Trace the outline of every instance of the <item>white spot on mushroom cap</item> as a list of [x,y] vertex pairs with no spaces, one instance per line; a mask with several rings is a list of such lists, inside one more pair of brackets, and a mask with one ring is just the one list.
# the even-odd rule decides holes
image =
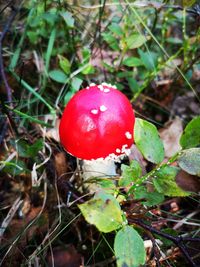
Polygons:
[[103,82],[102,85],[108,87],[115,89],[117,89],[117,87],[115,85],[109,84],[105,82]]
[[108,108],[103,105],[100,106],[100,111],[103,112],[105,112],[107,109]]
[[126,149],[128,146],[129,145],[125,144],[122,146],[122,150]]
[[131,152],[131,150],[127,148],[128,146],[126,143],[124,146],[123,144],[121,149],[117,148],[116,151],[116,153],[123,153],[119,155],[119,154],[112,153],[105,157],[106,158],[101,157],[96,159],[87,160],[83,160],[86,161],[88,164],[93,161],[101,163],[109,164],[110,161],[112,161],[120,163],[122,159],[123,160],[125,156],[129,156]]
[[128,139],[132,139],[132,134],[131,133],[127,131],[125,134],[126,138]]
[[98,88],[101,90],[99,91],[104,91],[104,89],[103,85],[98,85]]
[[98,110],[96,109],[92,109],[91,112],[93,114],[98,114]]
[[99,90],[106,93],[110,92],[110,89],[108,88],[104,88],[104,86],[108,86],[108,84],[105,85],[105,83],[98,85]]
[[121,152],[126,155],[128,156],[129,154],[130,156],[131,150],[127,148],[129,146],[126,144],[122,146]]
[[95,83],[91,83],[89,86],[91,87],[97,85]]
[[105,82],[103,82],[102,84],[103,86],[107,86],[109,85]]

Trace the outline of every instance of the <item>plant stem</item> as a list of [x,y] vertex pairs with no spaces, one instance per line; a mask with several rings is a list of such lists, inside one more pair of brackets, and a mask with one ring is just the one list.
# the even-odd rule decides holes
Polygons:
[[[156,234],[165,238],[172,241],[172,242],[178,246],[184,256],[187,260],[191,267],[197,267],[193,260],[189,254],[185,246],[184,241],[188,241],[188,238],[185,238],[180,236],[176,236],[176,237],[166,233],[160,231],[156,229],[150,225],[145,224],[144,222],[138,219],[136,219],[128,218],[128,221],[132,224],[134,224],[141,227],[142,228],[151,232],[152,233]],[[190,242],[200,242],[200,238],[189,238]]]

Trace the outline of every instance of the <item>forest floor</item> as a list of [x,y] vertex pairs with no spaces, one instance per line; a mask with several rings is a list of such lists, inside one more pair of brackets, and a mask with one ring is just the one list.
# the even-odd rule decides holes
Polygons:
[[[184,1],[181,5],[170,1],[50,1],[1,1],[0,6],[0,244],[0,266],[21,266],[90,267],[116,266],[116,259],[113,251],[115,231],[107,234],[98,231],[96,227],[86,222],[77,204],[81,204],[93,197],[84,183],[77,159],[66,152],[59,141],[58,128],[62,112],[67,102],[76,92],[92,83],[100,84],[105,81],[113,84],[129,98],[137,118],[142,118],[154,124],[157,128],[164,145],[166,162],[181,149],[179,141],[186,125],[194,118],[200,115],[200,6],[193,1]],[[147,207],[135,198],[121,204],[122,209],[128,214],[134,210],[134,219],[139,220],[138,224],[134,224],[145,241],[146,253],[146,266],[200,266],[199,218],[200,208],[199,192],[200,188],[199,177],[180,170],[175,178],[177,185],[184,191],[191,193],[187,196],[181,196],[177,193],[166,195],[161,203]],[[151,172],[155,165],[144,158],[137,149],[133,146],[129,157],[117,166],[119,170],[118,178],[121,174],[121,164],[130,165],[131,160],[139,159],[144,173]],[[172,240],[159,236],[159,232],[166,233]],[[172,239],[180,236],[187,239],[184,244],[178,239]],[[141,228],[144,220],[151,229]]]

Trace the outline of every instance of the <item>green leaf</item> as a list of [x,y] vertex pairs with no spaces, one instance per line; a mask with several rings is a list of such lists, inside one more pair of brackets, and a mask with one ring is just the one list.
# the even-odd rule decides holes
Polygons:
[[60,12],[60,14],[63,18],[66,24],[69,28],[73,28],[74,26],[74,19],[72,13],[71,13],[67,11],[63,12]]
[[181,145],[183,149],[189,148],[196,147],[199,145],[200,145],[200,116],[198,116],[190,121],[187,125],[180,139],[180,145]]
[[117,260],[117,266],[120,267],[137,267],[144,264],[146,259],[146,252],[144,247],[144,243],[141,237],[135,229],[134,229],[130,226],[125,226],[123,229],[119,230],[115,237],[114,246],[115,255]]
[[37,30],[36,32],[32,31],[28,31],[27,34],[27,35],[29,39],[32,44],[36,44],[38,41],[39,37],[37,36],[39,36]]
[[66,105],[73,96],[73,95],[76,93],[72,91],[68,91],[64,97],[64,101],[62,102],[64,102],[64,106],[66,106]]
[[126,38],[126,41],[128,49],[133,49],[141,47],[147,40],[147,39],[148,38],[143,35],[137,34],[139,33],[135,33],[131,35]]
[[88,66],[83,69],[81,73],[85,75],[91,74],[95,73],[95,69],[90,63]]
[[132,77],[133,76],[133,72],[131,71],[124,71],[122,72],[115,73],[117,74],[115,75],[119,78],[123,78]]
[[155,192],[157,191],[152,192],[148,192],[146,187],[144,186],[138,186],[134,192],[134,199],[145,199],[145,201],[140,201],[145,205],[150,207],[156,205],[157,205],[163,202],[164,200],[164,195],[163,193]]
[[141,176],[142,172],[142,170],[139,164],[136,160],[132,160],[134,161],[131,161],[130,166],[129,166],[122,164],[121,168],[122,170],[122,176],[120,180],[119,181],[119,186],[125,187],[126,186],[130,185],[130,183],[135,182],[137,182],[138,178]]
[[137,118],[135,123],[134,130],[134,136],[135,142],[137,147],[146,159],[151,162],[159,164],[164,158],[164,147],[162,142],[158,134],[157,128],[151,123],[142,119]]
[[155,187],[155,188],[158,192],[163,194],[167,196],[188,196],[189,194],[189,193],[181,189],[176,183],[176,176],[179,171],[179,168],[172,166],[164,166],[166,167],[161,167],[160,170],[156,171],[153,178],[153,183]]
[[83,64],[88,63],[89,63],[91,56],[91,50],[88,48],[83,48],[83,50],[81,52],[83,58],[82,62]]
[[152,71],[154,71],[157,64],[157,57],[158,57],[156,53],[148,51],[149,52],[144,52],[140,49],[138,49],[138,52],[143,63],[147,70]]
[[181,39],[174,37],[169,37],[168,39],[167,37],[165,41],[171,44],[183,44],[183,41]]
[[131,77],[127,77],[128,84],[131,90],[134,94],[138,92],[140,87],[139,86],[139,85],[135,79]]
[[143,62],[141,61],[142,60],[136,57],[129,57],[125,59],[124,59],[122,63],[124,64],[122,65],[125,65],[129,67],[133,67],[142,66],[143,64]]
[[20,139],[15,143],[17,152],[20,157],[28,158],[32,158],[36,157],[38,153],[43,147],[43,139],[38,139],[34,144],[30,145],[27,141]]
[[67,74],[71,73],[70,72],[71,65],[68,59],[61,55],[58,55],[59,61],[59,65],[62,70]]
[[115,71],[115,67],[112,66],[103,61],[102,60],[103,66],[103,67],[111,73],[114,73]]
[[13,176],[19,175],[23,173],[28,170],[27,169],[26,166],[24,162],[20,160],[12,160],[8,162],[3,163],[5,164],[5,168],[4,166],[3,171],[12,175]]
[[111,179],[97,179],[96,182],[100,187],[108,193],[110,193],[110,194],[115,192],[116,190],[116,186],[113,180]]
[[196,0],[182,0],[183,6],[184,7],[190,7],[195,4]]
[[119,43],[117,39],[110,33],[102,33],[103,38],[106,43],[108,43],[108,44],[113,50],[117,50],[118,52],[119,48]]
[[50,12],[46,12],[42,14],[41,19],[43,19],[47,22],[52,26],[55,24],[57,19],[58,19],[58,15],[54,13]]
[[178,158],[178,162],[181,169],[182,169],[188,173],[194,175],[200,176],[200,148],[189,148],[191,149],[184,150]]
[[74,91],[78,91],[79,90],[81,85],[83,81],[83,80],[77,77],[73,77],[71,82],[71,86],[73,90]]
[[116,199],[114,200],[112,195],[106,194],[102,194],[98,196],[100,197],[87,201],[86,203],[78,205],[83,215],[87,222],[96,226],[99,231],[106,233],[110,232],[119,228],[120,228],[123,222],[122,213],[120,206]]
[[49,72],[49,77],[53,80],[60,83],[65,83],[67,81],[67,77],[65,73],[63,71],[59,70],[53,70]]
[[96,192],[94,198],[97,199],[102,199],[104,201],[108,200],[108,199],[112,201],[117,207],[121,209],[121,208],[118,202],[114,196],[110,194],[103,190],[100,190]]
[[43,139],[38,139],[35,143],[28,147],[30,148],[27,149],[27,153],[30,155],[28,156],[33,158],[36,157],[38,153],[43,147],[44,146]]
[[122,36],[123,35],[123,31],[119,25],[120,24],[115,23],[111,23],[111,25],[107,28],[109,28],[111,32],[115,33],[117,35]]

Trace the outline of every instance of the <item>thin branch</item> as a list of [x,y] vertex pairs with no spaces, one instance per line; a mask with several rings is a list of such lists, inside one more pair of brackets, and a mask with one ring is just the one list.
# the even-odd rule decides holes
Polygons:
[[8,124],[7,119],[6,117],[6,121],[3,123],[1,128],[0,129],[0,145],[1,145],[4,139],[4,137],[7,131],[8,127]]
[[14,202],[9,211],[7,215],[1,224],[0,229],[0,244],[2,240],[2,238],[6,229],[10,223],[18,209],[22,203],[23,201],[19,196]]
[[[122,6],[132,6],[136,8],[153,8],[158,10],[165,9],[170,9],[183,11],[184,8],[182,6],[176,5],[166,5],[162,3],[157,2],[141,1],[136,1],[133,3],[109,3],[89,6],[85,5],[80,5],[79,7],[86,9],[98,9],[103,7]],[[200,8],[198,4],[192,8],[186,8],[186,12],[190,13],[196,16],[199,16],[200,14]]]
[[6,10],[8,6],[9,7],[13,1],[14,0],[10,0],[0,11],[0,14],[4,12],[5,8]]
[[96,25],[96,29],[93,42],[92,47],[93,47],[97,39],[99,39],[99,43],[101,43],[101,30],[102,32],[101,25],[102,17],[105,9],[106,1],[107,0],[103,0],[103,4],[102,5],[99,9],[99,14],[98,21]]
[[151,226],[144,223],[140,220],[136,219],[128,218],[128,221],[133,224],[135,224],[140,227],[151,232],[152,233],[156,234],[165,238],[172,241],[172,242],[178,246],[184,256],[190,264],[191,267],[197,267],[193,260],[189,254],[185,245],[183,242],[188,242],[186,241],[195,242],[199,242],[200,240],[200,238],[191,238],[188,240],[189,239],[184,237],[178,236],[176,237],[166,233],[160,231]]
[[160,252],[158,248],[158,245],[156,240],[152,234],[149,230],[145,229],[146,232],[150,239],[152,243],[153,252],[154,254],[154,258],[156,263],[156,267],[161,267],[159,260],[161,256]]

